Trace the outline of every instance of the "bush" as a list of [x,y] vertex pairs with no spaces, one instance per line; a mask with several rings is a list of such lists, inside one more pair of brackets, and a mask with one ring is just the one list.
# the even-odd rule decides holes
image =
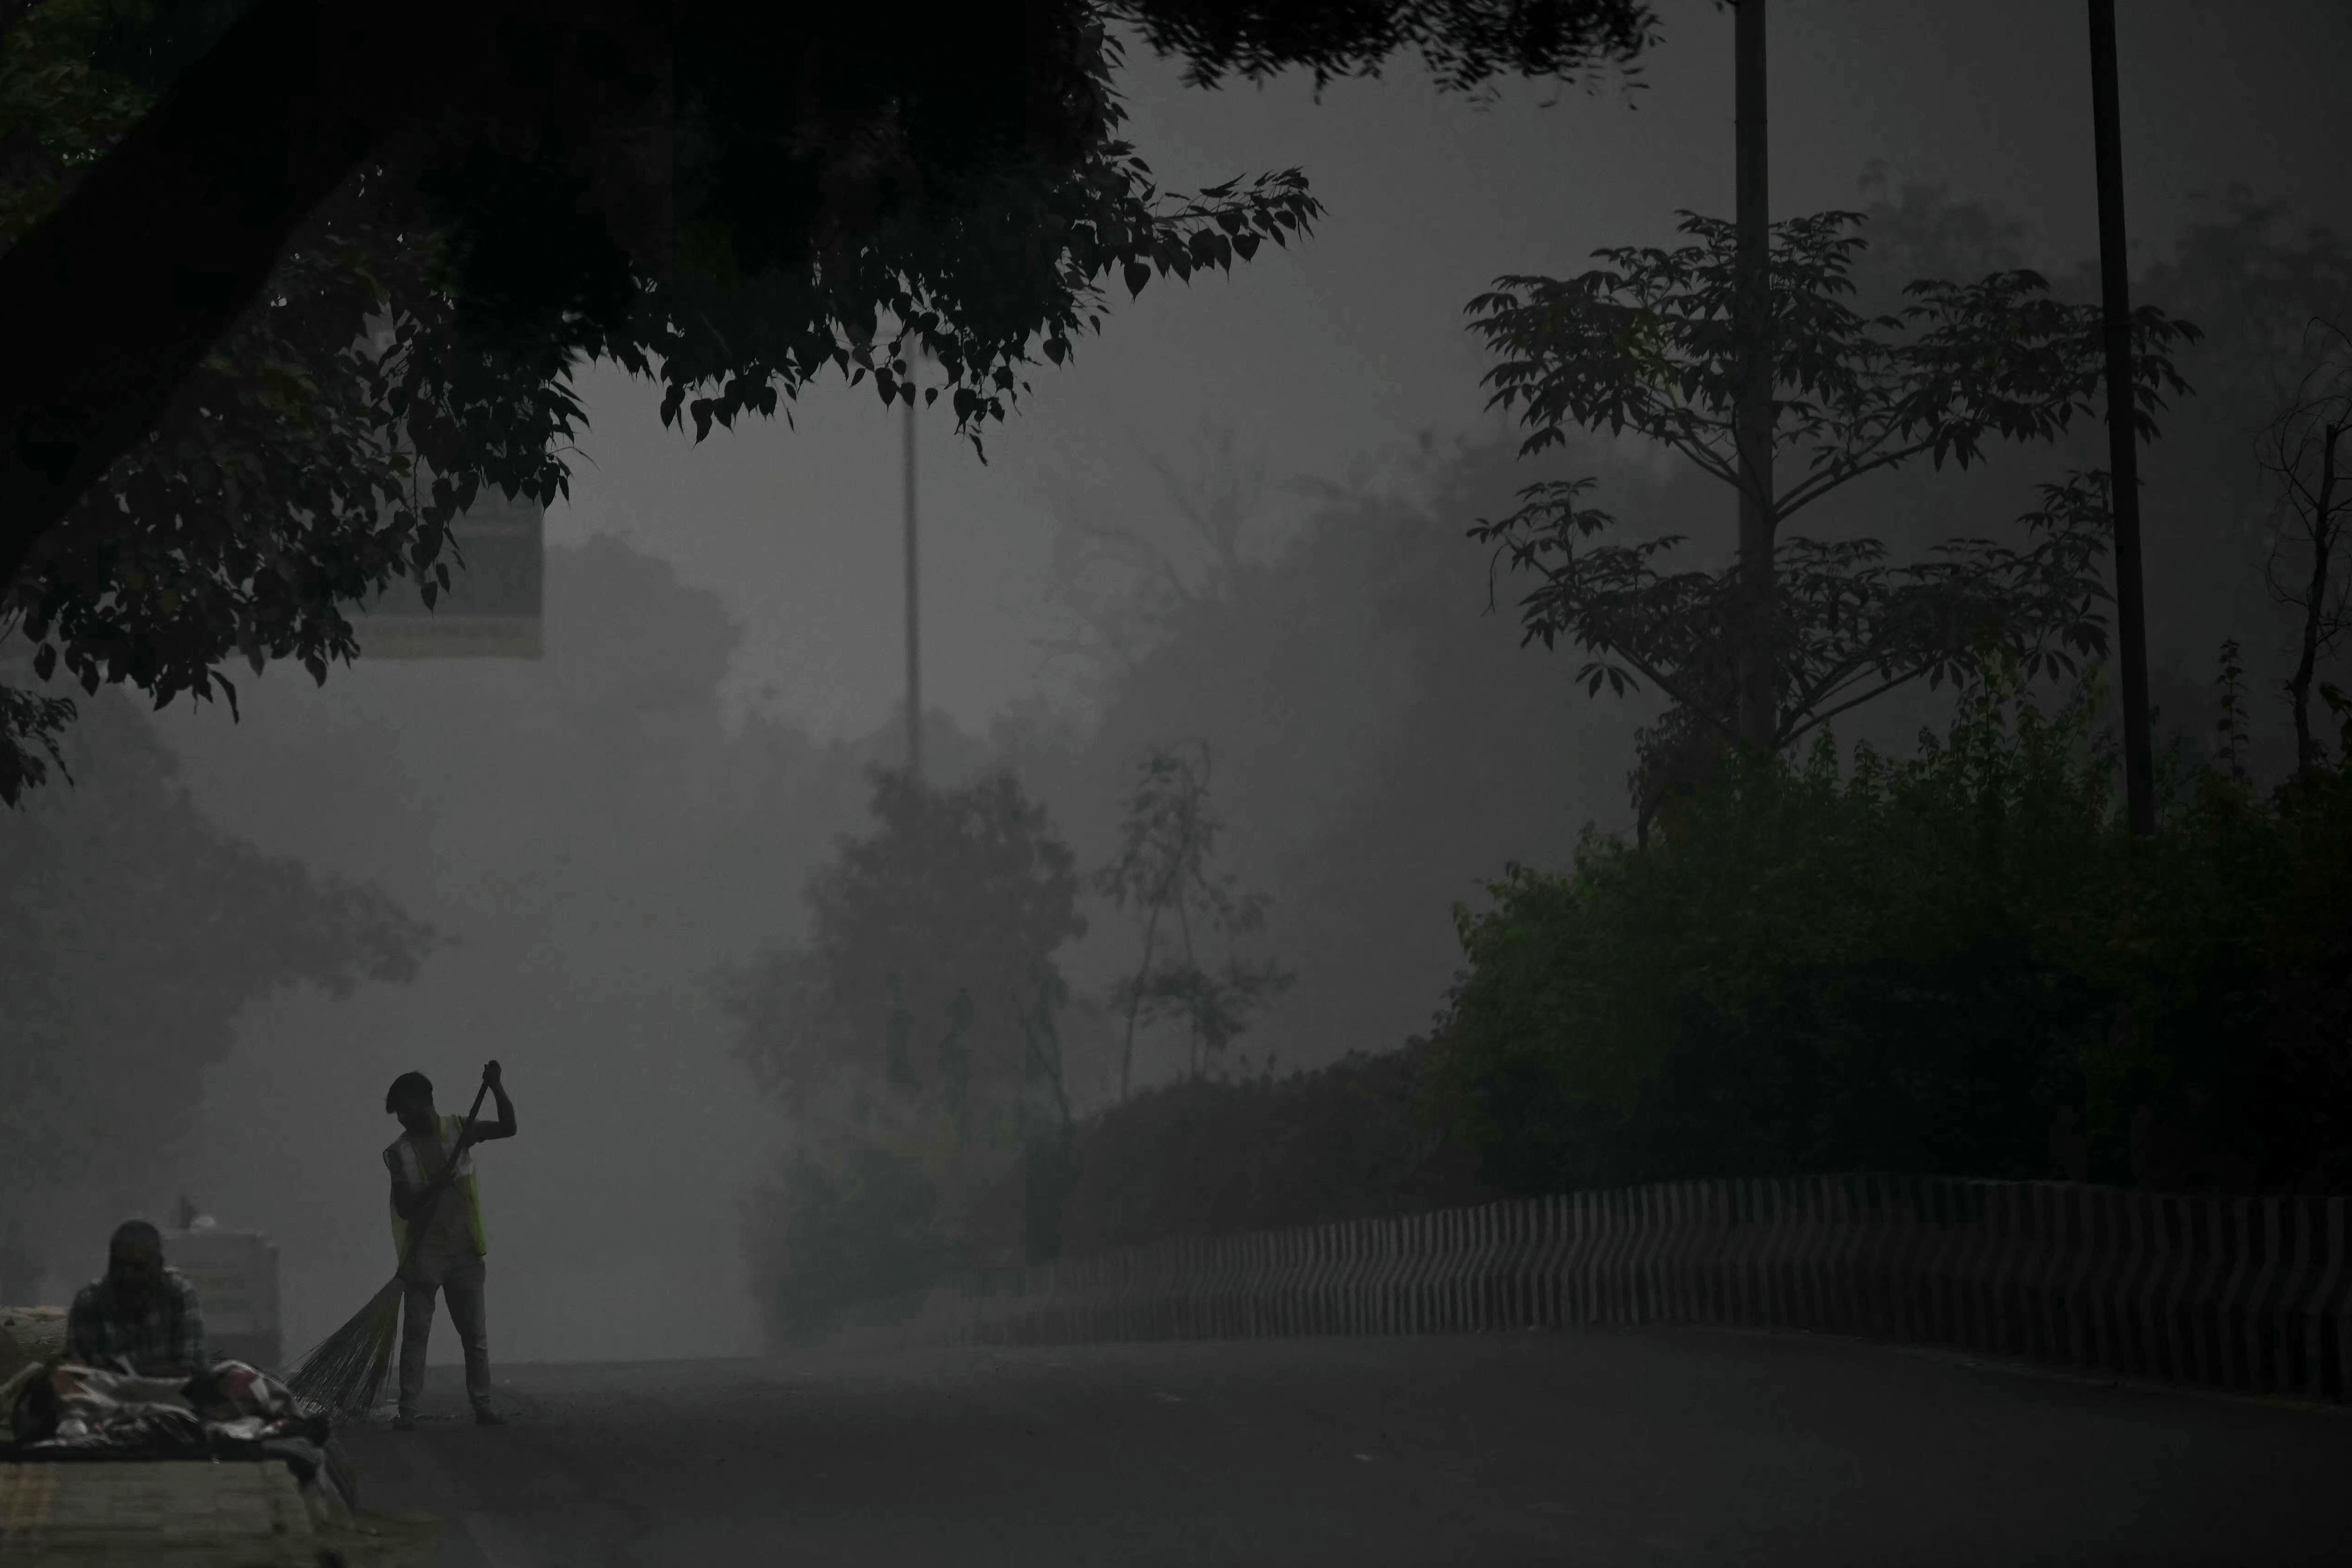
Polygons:
[[1077,1256],[1171,1237],[1211,1236],[1425,1211],[1487,1201],[1501,1194],[1476,1181],[1472,1157],[1432,1114],[1426,1085],[1428,1046],[1417,1041],[1401,1051],[1378,1056],[1354,1055],[1326,1068],[1280,1079],[1194,1079],[1156,1089],[1082,1121],[1077,1128],[1075,1183],[1061,1209],[1060,1248]]
[[[1066,1122],[1057,1019],[1069,1001],[1054,954],[1082,931],[1074,856],[1008,773],[944,788],[872,768],[872,830],[839,840],[835,856],[808,879],[809,934],[720,973],[720,998],[738,1024],[736,1050],[790,1121],[801,1159],[756,1205],[752,1258],[787,1336],[824,1333],[845,1303],[928,1288],[946,1270],[1004,1268],[1037,1253],[1030,1209],[1051,1211],[1058,1192],[1051,1163],[1028,1149]],[[1024,1169],[1036,1173],[1035,1194],[998,1193],[991,1184]]]
[[[1437,1087],[1489,1179],[1519,1193],[1693,1176],[1867,1169],[1992,1176],[2083,1174],[2168,1186],[2326,1185],[2348,1177],[2345,975],[2352,952],[2352,772],[2340,764],[2264,802],[2226,767],[2174,767],[2159,835],[2136,843],[2119,820],[2111,755],[2094,742],[2095,692],[2052,719],[2006,689],[1981,692],[1945,743],[1925,737],[1916,760],[1893,763],[1863,748],[1848,770],[1826,739],[1805,760],[1730,759],[1707,789],[1675,805],[1646,850],[1587,835],[1571,870],[1557,876],[1513,867],[1484,917],[1456,910],[1468,966],[1434,1062]],[[2086,1142],[2071,1159],[2053,1132],[2069,1109]]]
[[855,1151],[836,1173],[803,1156],[786,1165],[780,1184],[756,1195],[751,1212],[756,1274],[771,1285],[771,1330],[782,1343],[813,1343],[845,1325],[909,1308],[941,1278],[944,1252],[939,1226],[939,1194],[935,1184],[913,1158],[870,1147]]

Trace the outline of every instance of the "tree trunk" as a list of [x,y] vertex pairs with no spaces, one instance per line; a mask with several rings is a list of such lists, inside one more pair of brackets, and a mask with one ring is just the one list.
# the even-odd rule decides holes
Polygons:
[[1775,637],[1774,383],[1770,314],[1769,171],[1765,0],[1736,0],[1736,264],[1739,273],[1735,325],[1742,355],[1734,415],[1734,436],[1739,468],[1738,546],[1744,589],[1743,625],[1734,630],[1742,642],[1738,658],[1737,729],[1745,745],[1771,749],[1778,736],[1778,653]]
[[2289,683],[2296,741],[2297,771],[2304,784],[2310,784],[2320,761],[2319,750],[2312,736],[2309,710],[2332,562],[2334,492],[2337,482],[2336,453],[2347,426],[2336,424],[2325,429],[2321,453],[2321,471],[2312,513],[2311,536],[2313,555],[2305,598],[2298,662]]
[[1143,957],[1136,977],[1126,1020],[1122,1054],[1119,1100],[1123,1105],[1129,1097],[1133,1047],[1141,996],[1141,986],[1150,971],[1161,905],[1155,902],[1148,918],[1145,934]]
[[2117,623],[2128,819],[2135,836],[2152,836],[2156,826],[2142,561],[2136,456],[2137,439],[2131,354],[2128,269],[2121,177],[2114,0],[2088,0],[2097,194],[2105,342],[2111,508],[2114,521]]
[[[1199,970],[1194,956],[1183,886],[1180,882],[1176,905],[1186,969],[1197,980]],[[1192,1079],[1197,1080],[1201,1076],[1202,1056],[1200,1042],[1199,1015],[1197,998],[1189,1013],[1189,1050]],[[1190,826],[1185,845],[1188,859],[1191,847]]]

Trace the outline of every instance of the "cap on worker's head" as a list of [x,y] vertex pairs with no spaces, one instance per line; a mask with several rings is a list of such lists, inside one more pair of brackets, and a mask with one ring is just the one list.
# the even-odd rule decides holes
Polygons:
[[433,1094],[432,1084],[422,1072],[411,1071],[403,1074],[394,1081],[387,1092],[385,1107],[386,1113],[397,1113],[400,1100],[412,1094],[420,1095],[429,1101]]
[[160,1230],[151,1222],[135,1218],[125,1221],[115,1228],[110,1242],[110,1253],[127,1249],[148,1248],[161,1251],[162,1240]]

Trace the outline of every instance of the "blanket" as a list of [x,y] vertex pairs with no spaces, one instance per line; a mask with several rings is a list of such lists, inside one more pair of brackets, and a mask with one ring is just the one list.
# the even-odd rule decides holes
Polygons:
[[8,1425],[15,1457],[23,1459],[91,1458],[257,1458],[271,1443],[290,1439],[323,1446],[331,1431],[326,1411],[298,1397],[281,1382],[245,1363],[222,1362],[192,1380],[152,1378],[68,1363],[12,1378]]

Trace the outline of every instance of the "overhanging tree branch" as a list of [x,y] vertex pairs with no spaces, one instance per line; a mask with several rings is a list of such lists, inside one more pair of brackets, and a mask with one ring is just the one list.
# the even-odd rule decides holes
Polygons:
[[[1119,131],[1111,21],[1133,22],[1155,48],[1188,55],[1199,80],[1303,66],[1323,77],[1371,71],[1398,48],[1416,48],[1451,88],[1505,73],[1580,75],[1629,67],[1655,26],[1645,6],[1594,0],[1529,9],[1510,0],[1319,5],[1044,0],[946,10],[918,29],[875,7],[680,6],[672,0],[425,0],[396,11],[256,0],[218,39],[177,38],[177,55],[198,57],[50,211],[0,259],[8,355],[0,363],[0,584],[66,633],[67,667],[170,692],[231,692],[210,666],[233,654],[299,658],[316,676],[352,649],[337,605],[404,573],[437,586],[446,519],[486,483],[547,501],[563,488],[562,452],[582,413],[564,379],[583,355],[666,379],[662,417],[704,436],[746,414],[784,415],[802,384],[830,369],[890,400],[913,396],[907,364],[919,345],[950,374],[946,395],[967,436],[1006,413],[1030,364],[1066,362],[1116,277],[1132,295],[1156,276],[1184,280],[1307,233],[1320,211],[1296,169],[1165,194]],[[153,462],[137,506],[83,531],[68,563],[26,591],[26,568],[75,509],[126,497],[142,439],[217,413],[203,367],[261,308],[323,206],[357,191],[379,205],[393,247],[356,256],[397,294],[396,258],[426,258],[435,355],[395,354],[378,366],[383,405],[436,473],[436,491],[353,563],[345,519],[309,538],[278,492],[250,496],[235,529],[199,496],[203,544],[142,589],[106,563],[160,546],[181,493]],[[305,320],[312,359],[343,352],[362,323],[316,309]],[[243,575],[244,542],[289,564],[267,595]],[[374,300],[404,331],[417,322],[415,296]],[[206,616],[190,617],[184,579],[208,581]],[[304,472],[349,472],[328,450]]]

